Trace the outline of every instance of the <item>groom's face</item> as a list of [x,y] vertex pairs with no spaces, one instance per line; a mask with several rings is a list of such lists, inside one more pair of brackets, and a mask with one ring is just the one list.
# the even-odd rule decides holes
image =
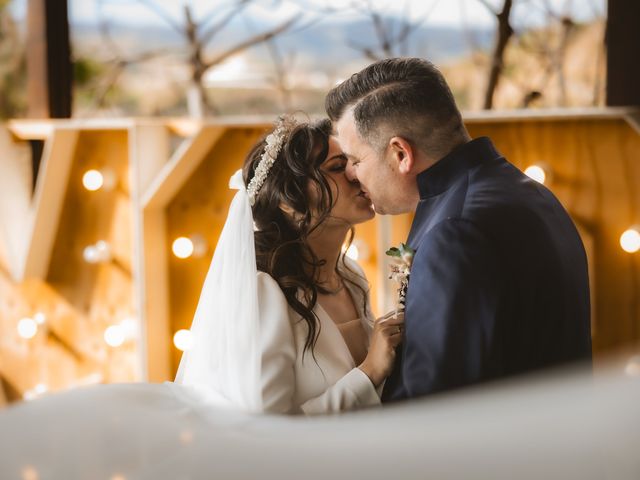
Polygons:
[[396,210],[393,192],[397,191],[396,186],[397,179],[391,166],[384,157],[384,153],[378,154],[367,142],[363,140],[358,132],[351,108],[334,124],[339,143],[348,160],[346,171],[347,177],[351,180],[358,180],[364,193],[372,202],[376,213],[383,214],[396,214]]

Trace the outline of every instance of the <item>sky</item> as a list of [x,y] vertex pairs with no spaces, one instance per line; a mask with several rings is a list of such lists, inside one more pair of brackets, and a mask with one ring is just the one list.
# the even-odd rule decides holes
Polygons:
[[[402,15],[406,10],[412,19],[418,20],[427,15],[427,23],[432,25],[490,27],[496,20],[479,0],[369,0],[377,10]],[[94,23],[100,14],[116,22],[142,25],[147,24],[163,24],[162,20],[136,0],[69,0],[71,23]],[[326,5],[342,8],[348,4],[364,2],[368,0],[255,0],[247,10],[256,17],[274,23],[301,11],[300,5],[304,3],[308,4],[307,11],[319,6]],[[582,22],[606,11],[606,0],[547,0],[556,12],[561,13],[568,10],[574,19]],[[181,18],[184,3],[190,4],[197,18],[207,14],[212,10],[212,4],[229,5],[231,1],[201,0],[152,0],[173,18]],[[522,22],[529,24],[543,22],[541,6],[545,0],[514,0],[513,18],[515,23]],[[24,16],[27,0],[13,0],[12,10],[20,19]],[[503,4],[502,0],[487,0],[487,2],[497,7]]]

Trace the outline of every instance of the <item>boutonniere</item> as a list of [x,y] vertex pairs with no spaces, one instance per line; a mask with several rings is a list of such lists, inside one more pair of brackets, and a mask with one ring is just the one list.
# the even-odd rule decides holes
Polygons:
[[404,311],[405,307],[406,296],[410,274],[410,271],[415,252],[412,248],[402,242],[399,247],[393,247],[386,251],[386,254],[394,259],[394,263],[390,266],[391,268],[389,278],[399,283],[397,309],[399,311]]

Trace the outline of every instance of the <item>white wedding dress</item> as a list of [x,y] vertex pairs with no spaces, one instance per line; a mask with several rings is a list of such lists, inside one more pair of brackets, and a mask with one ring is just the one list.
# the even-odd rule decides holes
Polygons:
[[[307,323],[289,306],[276,281],[267,274],[260,272],[258,276],[260,312],[260,332],[262,411],[273,413],[289,413],[322,414],[372,406],[380,403],[379,394],[366,374],[357,367],[350,350],[338,327],[320,305],[316,304],[314,311],[318,318],[320,325],[318,338],[312,354],[308,351],[303,357],[303,352],[308,330]],[[359,314],[359,319],[366,333],[370,337],[374,318],[369,308],[364,312],[362,292],[345,281]],[[347,259],[350,269],[362,275],[352,274],[345,269],[344,273],[367,292],[368,286],[360,267],[354,262]]]
[[[366,374],[358,368],[347,343],[340,329],[318,302],[313,310],[319,321],[318,337],[312,354],[310,350],[303,354],[308,330],[307,323],[288,304],[284,295],[276,281],[265,272],[257,272],[257,284],[259,319],[258,358],[260,365],[258,380],[260,402],[252,412],[287,414],[325,414],[380,405],[381,386],[376,389]],[[361,288],[345,282],[359,315],[358,319],[366,338],[366,349],[373,329],[374,318],[369,305],[368,291],[369,287],[362,270],[356,262],[346,258],[347,268],[341,268],[342,274]],[[238,410],[247,410],[221,398],[218,393],[201,384],[183,385],[176,382],[177,393],[181,388],[204,404],[210,401],[212,405]],[[367,308],[364,308],[365,295]]]

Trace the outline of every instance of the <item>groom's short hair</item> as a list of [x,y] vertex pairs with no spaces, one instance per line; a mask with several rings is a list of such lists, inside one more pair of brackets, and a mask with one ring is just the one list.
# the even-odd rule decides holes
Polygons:
[[349,108],[353,106],[353,113],[358,132],[363,139],[377,150],[383,149],[390,138],[394,136],[401,136],[411,142],[424,151],[437,154],[441,151],[448,152],[448,144],[459,139],[458,135],[465,135],[466,131],[452,93],[440,71],[429,61],[418,58],[392,58],[373,63],[334,88],[327,95],[325,105],[328,116],[333,121],[339,120]]

